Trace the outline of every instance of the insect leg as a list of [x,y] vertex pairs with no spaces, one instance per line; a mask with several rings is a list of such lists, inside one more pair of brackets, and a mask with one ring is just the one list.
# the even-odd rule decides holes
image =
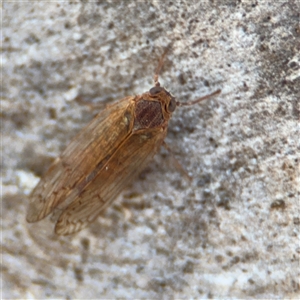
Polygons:
[[168,145],[164,142],[162,144],[168,151],[171,155],[174,162],[174,164],[177,170],[181,173],[190,181],[192,180],[192,177],[189,176],[187,172],[182,166],[176,158],[172,152],[172,151]]

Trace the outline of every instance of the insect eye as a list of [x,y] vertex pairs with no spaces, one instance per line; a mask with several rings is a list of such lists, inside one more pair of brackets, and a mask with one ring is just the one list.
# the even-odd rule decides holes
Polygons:
[[176,102],[175,98],[172,97],[168,107],[168,111],[170,112],[174,112],[176,108],[177,105]]
[[149,90],[149,91],[151,95],[154,95],[159,93],[164,89],[160,87],[154,87]]

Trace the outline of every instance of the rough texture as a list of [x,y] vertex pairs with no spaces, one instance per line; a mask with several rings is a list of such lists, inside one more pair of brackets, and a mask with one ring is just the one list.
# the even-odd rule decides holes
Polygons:
[[[299,123],[300,49],[299,1],[186,1],[101,1],[97,3],[3,3],[1,132],[2,136],[2,263],[3,299],[40,299],[49,297],[67,299],[122,297],[129,298],[211,298],[220,297],[243,298],[295,298],[299,293],[299,209]],[[166,46],[171,44],[172,48],[166,59],[160,78],[161,83],[180,101],[189,101],[220,88],[222,95],[194,107],[177,109],[171,121],[167,141],[176,157],[194,180],[190,183],[176,169],[172,158],[163,148],[148,168],[91,227],[74,236],[62,238],[53,234],[54,223],[47,219],[30,226],[25,220],[28,194],[51,162],[98,110],[115,100],[149,90],[152,86],[154,70]]]

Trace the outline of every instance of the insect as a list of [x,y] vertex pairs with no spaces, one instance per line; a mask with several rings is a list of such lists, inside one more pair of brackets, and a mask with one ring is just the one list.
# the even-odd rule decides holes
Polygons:
[[167,133],[168,123],[177,106],[187,106],[196,104],[205,99],[219,94],[221,90],[217,91],[191,102],[183,103],[176,100],[158,81],[158,75],[162,65],[163,55],[154,76],[154,86],[147,92],[140,95],[126,97],[100,112],[70,143],[62,153],[52,164],[30,195],[30,202],[27,217],[28,222],[36,222],[44,218],[58,208],[61,212],[55,226],[55,233],[59,235],[66,235],[78,232],[94,221],[105,208],[109,206],[118,195],[146,166],[163,143]]

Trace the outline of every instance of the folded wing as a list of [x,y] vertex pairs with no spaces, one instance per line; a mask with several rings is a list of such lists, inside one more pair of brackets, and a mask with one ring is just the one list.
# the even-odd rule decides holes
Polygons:
[[127,186],[135,177],[138,174],[142,171],[152,158],[163,141],[166,134],[166,129],[158,128],[154,129],[141,130],[130,135],[106,163],[102,169],[90,183],[78,194],[76,198],[62,213],[56,225],[55,230],[57,234],[64,235],[71,234],[81,230],[94,220],[99,214],[105,208],[116,198],[123,188]]
[[76,198],[94,178],[98,172],[124,140],[131,132],[133,101],[135,97],[127,97],[104,110],[95,117],[71,142],[63,152],[53,163],[49,169],[33,191],[30,197],[30,203],[27,216],[27,222],[35,222],[44,218],[56,208],[63,209],[73,202]]

